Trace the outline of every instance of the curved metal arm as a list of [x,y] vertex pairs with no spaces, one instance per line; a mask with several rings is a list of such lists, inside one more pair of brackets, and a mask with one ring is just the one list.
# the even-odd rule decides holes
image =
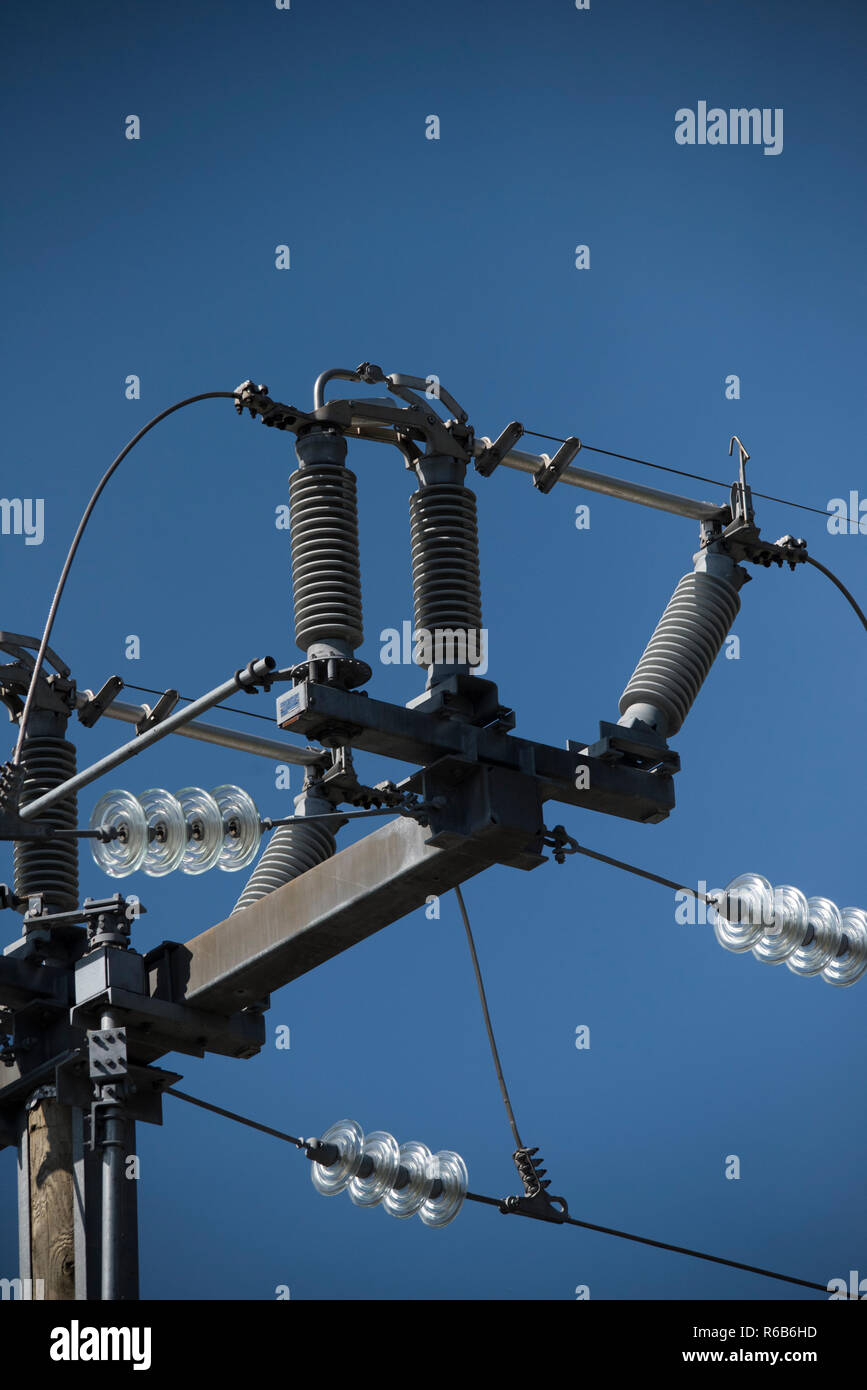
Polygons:
[[324,371],[318,376],[314,384],[314,411],[322,408],[325,404],[324,395],[324,388],[328,381],[336,379],[357,382],[363,379],[359,370],[339,368],[332,368]]

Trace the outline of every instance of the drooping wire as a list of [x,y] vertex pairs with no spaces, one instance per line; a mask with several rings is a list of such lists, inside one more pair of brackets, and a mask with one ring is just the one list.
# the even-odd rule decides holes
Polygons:
[[[708,1261],[827,1292],[827,1287],[812,1282],[773,1272],[763,1268],[625,1232],[572,1218],[567,1216],[561,1224],[568,1224]],[[455,891],[466,931],[487,1033],[501,1091],[516,1147],[523,1148],[516,1124],[494,1037],[489,1011],[473,935],[460,886]],[[707,895],[663,877],[594,851],[576,845],[577,852],[675,889],[681,889],[706,902],[714,902]],[[502,1209],[499,1200],[468,1192],[467,1199]],[[518,1207],[517,1214],[531,1215]]]
[[505,1080],[493,1032],[484,986],[473,936],[461,889],[457,886],[455,891],[466,933],[470,951],[487,1034],[502,1097],[507,1113],[510,1126],[517,1150],[523,1148]]
[[[824,1293],[828,1292],[828,1286],[741,1262],[645,1237],[570,1217],[557,1224],[566,1224],[699,1259],[742,1270],[765,1277],[813,1289]],[[262,1124],[173,1088],[167,1088],[164,1093],[289,1143],[300,1150],[306,1150],[306,1142],[271,1127]],[[501,1199],[467,1191],[466,1200],[503,1210]],[[532,1212],[518,1208],[509,1213],[539,1220]]]
[[116,470],[135,445],[157,424],[171,414],[190,404],[207,399],[222,398],[235,399],[235,393],[219,391],[199,394],[176,403],[151,419],[128,443],[120,452],[106,471],[89,499],[69,549],[52,599],[42,637],[32,671],[24,706],[19,720],[18,735],[12,761],[14,765],[20,764],[22,751],[38,681],[59,605],[74,558],[90,517],[105,487]]
[[[631,456],[582,443],[582,452],[587,451],[620,459],[658,470],[703,482],[723,488],[726,492],[730,492],[731,485],[721,480],[711,478]],[[762,493],[751,489],[752,496],[826,517],[837,514],[824,509]],[[525,429],[522,433],[554,442],[563,443],[567,442],[562,437]],[[851,523],[854,519],[847,516],[845,520]]]
[[863,625],[867,631],[867,617],[850,592],[836,576],[827,568],[811,556],[806,555],[805,560],[823,573],[840,591],[848,601]]

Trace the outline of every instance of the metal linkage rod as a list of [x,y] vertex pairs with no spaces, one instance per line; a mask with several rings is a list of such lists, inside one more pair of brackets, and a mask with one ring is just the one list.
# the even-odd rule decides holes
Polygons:
[[[309,766],[321,761],[323,754],[321,750],[300,747],[280,741],[229,729],[196,720],[185,726],[175,728],[172,732],[191,739],[203,741],[240,751],[291,764]],[[147,707],[124,702],[114,701],[104,712],[103,716],[132,724],[138,724],[148,713]],[[81,708],[88,703],[88,692],[80,691],[76,697],[76,706]]]
[[[719,505],[674,494],[637,483],[570,466],[560,474],[559,482],[646,506],[658,510],[700,521],[718,521],[725,525],[733,519],[728,505]],[[351,427],[346,431],[349,437],[396,445],[397,441],[393,430],[368,424],[361,412],[352,418]],[[513,449],[502,458],[502,465],[534,476],[546,466],[546,457]],[[474,457],[481,457],[491,442],[482,436],[473,442]]]
[[31,819],[63,797],[89,784],[171,733],[190,723],[197,715],[219,704],[239,690],[267,680],[277,663],[271,656],[250,663],[245,669],[236,672],[231,678],[182,709],[174,713],[132,741],[123,745],[97,762],[21,809],[21,819]]
[[[102,1143],[101,1300],[112,1301],[121,1298],[121,1280],[122,1198],[124,1183],[124,1127],[123,1108],[117,1095],[118,1087],[109,1086],[99,1093],[104,1103],[104,1135]],[[118,1015],[108,1010],[101,1015],[101,1029],[112,1030],[119,1026]]]
[[[619,479],[570,466],[561,473],[559,481],[575,486],[699,521],[720,521],[725,524],[731,520],[731,513],[728,507],[684,497],[629,481]],[[546,459],[542,456],[512,449],[501,461],[503,466],[534,475],[546,465]],[[474,443],[474,454],[479,457],[488,446],[488,441],[479,439]]]

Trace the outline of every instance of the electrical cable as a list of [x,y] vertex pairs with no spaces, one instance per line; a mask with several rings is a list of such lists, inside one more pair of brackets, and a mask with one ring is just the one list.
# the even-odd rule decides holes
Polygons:
[[249,1119],[227,1109],[202,1100],[174,1088],[166,1088],[163,1093],[174,1096],[202,1109],[207,1110],[287,1142],[301,1149],[305,1148],[305,1141],[299,1139],[284,1132]]
[[[231,712],[263,720],[273,726],[275,720],[270,716],[265,716],[254,711],[225,705],[221,705],[217,708],[227,712]],[[154,695],[162,696],[166,691],[141,686],[125,681],[124,688]],[[187,697],[179,694],[178,699],[186,703],[192,703],[195,697]]]
[[675,890],[687,892],[699,900],[712,904],[717,900],[690,887],[630,864],[584,847],[573,840],[574,852],[599,861]]
[[572,1218],[568,1216],[563,1223],[591,1230],[711,1262],[743,1270],[770,1278],[818,1290],[824,1293],[828,1293],[828,1286],[772,1271],[759,1267],[668,1243],[647,1238]]
[[19,722],[18,735],[12,761],[14,767],[20,764],[25,737],[37,685],[59,605],[72,564],[85,529],[98,500],[111,477],[130,451],[154,426],[171,414],[188,405],[206,399],[221,398],[236,399],[235,393],[219,391],[199,394],[176,403],[151,419],[128,443],[120,452],[106,471],[89,499],[69,549],[54,593],[40,644],[33,668],[23,710]]
[[[559,1224],[569,1224],[702,1259],[827,1292],[824,1286],[757,1267],[613,1229],[567,1217]],[[501,1091],[517,1148],[523,1148],[517,1129],[495,1041],[474,940],[460,887],[455,888],[456,893],[468,940],[488,1037]],[[706,902],[711,902],[707,895],[663,877],[594,851],[588,850],[573,842],[575,851],[668,887],[685,891]],[[499,1205],[498,1200],[467,1192],[467,1199],[490,1205]],[[517,1208],[517,1214],[528,1215],[532,1214]]]
[[[32,672],[18,732],[12,764],[19,765],[39,677],[66,582],[88,521],[107,483],[130,451],[154,426],[181,408],[205,399],[236,399],[236,393],[219,391],[199,394],[178,402],[155,416],[132,438],[107,469],[90,498],[71,543],[52,601]],[[568,1217],[561,1224],[567,1224],[821,1291],[827,1293],[827,1286],[740,1262]],[[513,1137],[519,1149],[522,1145],[496,1045],[472,931],[460,887],[455,889],[468,941],[488,1039]],[[169,1087],[167,1094],[303,1149],[305,1141]],[[576,844],[576,852],[662,885],[688,893],[707,902],[715,901],[700,892],[648,871]],[[728,489],[728,483],[586,444],[584,449]],[[805,560],[826,575],[849,602],[867,631],[867,617],[847,588],[830,570],[809,555]],[[753,496],[827,517],[831,512],[755,491]],[[466,1199],[502,1209],[501,1200],[469,1192]],[[224,707],[233,712],[271,721],[269,717],[235,707]],[[564,444],[563,438],[529,430],[524,433]],[[130,684],[129,688],[158,696],[165,692]],[[517,1209],[515,1214],[533,1217],[533,1213]],[[187,703],[191,697],[178,696]]]
[[[721,487],[728,493],[731,489],[731,484],[722,481],[631,456],[582,443],[582,452],[588,451],[632,462],[647,467]],[[836,514],[823,509],[751,490],[752,496],[827,517]],[[525,434],[563,444],[567,441],[563,438],[540,432],[524,429]],[[858,520],[847,516],[845,520],[850,523],[854,520],[858,524]]]
[[[588,445],[582,442],[581,452],[589,451],[632,462],[658,470],[718,486],[730,491],[730,485],[726,484],[719,480],[668,466],[661,465],[642,459]],[[524,430],[524,434],[560,443],[565,443],[566,439],[530,430]]]
[[520,1137],[503,1073],[493,1031],[474,940],[461,889],[457,885],[455,892],[466,932],[489,1043],[503,1100],[507,1113],[516,1148],[520,1150],[524,1147]]
[[[726,488],[729,486],[720,480],[658,464],[645,460],[588,445],[582,443],[582,449],[632,462],[659,470]],[[835,585],[849,602],[865,629],[867,631],[867,617],[851,593],[833,573],[810,555],[805,555],[804,559],[827,576]],[[752,490],[752,496],[827,517],[835,514],[828,511]],[[529,430],[524,430],[525,434],[559,443],[566,443],[560,437]],[[843,519],[860,527],[860,520],[847,516]]]
[[[730,1267],[739,1269],[765,1277],[810,1288],[825,1293],[829,1292],[827,1285],[779,1273],[760,1267],[641,1236],[569,1217],[559,1223],[586,1229]],[[273,1128],[257,1122],[173,1088],[167,1088],[162,1094],[167,1094],[287,1142],[302,1150],[307,1148],[306,1142]],[[466,1191],[466,1200],[502,1209],[501,1199]],[[542,1219],[525,1210],[515,1209],[513,1214],[535,1219]]]
[[832,572],[811,556],[805,555],[805,560],[810,564],[826,575],[850,603],[865,629],[867,631],[867,617],[850,592]]

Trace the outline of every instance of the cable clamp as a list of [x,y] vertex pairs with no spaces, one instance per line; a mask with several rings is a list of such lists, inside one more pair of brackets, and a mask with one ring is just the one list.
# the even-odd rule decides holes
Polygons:
[[78,709],[78,718],[84,727],[93,727],[97,721],[106,711],[119,693],[124,687],[124,680],[117,675],[112,675],[95,694],[90,690],[83,692],[87,702]]
[[568,834],[561,824],[549,830],[543,826],[543,835],[541,841],[542,846],[553,849],[553,856],[557,863],[563,864],[566,856],[577,853],[580,847],[576,839]]
[[502,1214],[518,1214],[562,1225],[568,1218],[568,1204],[563,1197],[550,1195],[547,1190],[551,1182],[543,1176],[548,1172],[542,1165],[544,1160],[536,1157],[540,1150],[536,1147],[520,1148],[513,1153],[513,1159],[524,1189],[524,1196],[508,1196],[498,1205]]
[[142,735],[158,725],[173,711],[179,700],[179,691],[172,689],[167,689],[159,698],[152,708],[146,704],[143,706],[145,713],[135,724],[137,734]]
[[523,424],[513,420],[493,443],[484,436],[480,442],[486,445],[484,450],[475,461],[475,469],[481,476],[486,477],[490,476],[514,446],[524,433]]
[[798,563],[805,563],[808,559],[806,539],[802,538],[796,539],[789,534],[775,541],[776,546],[782,553],[778,564],[787,563],[793,572]]
[[257,386],[252,380],[248,379],[237,387],[234,392],[236,412],[241,416],[245,408],[249,410],[251,417],[255,416],[257,409],[260,413],[273,404],[269,397],[267,385],[261,384]]
[[576,437],[568,437],[551,460],[545,453],[541,456],[546,462],[533,476],[533,484],[543,494],[549,493],[582,447],[581,441]]

